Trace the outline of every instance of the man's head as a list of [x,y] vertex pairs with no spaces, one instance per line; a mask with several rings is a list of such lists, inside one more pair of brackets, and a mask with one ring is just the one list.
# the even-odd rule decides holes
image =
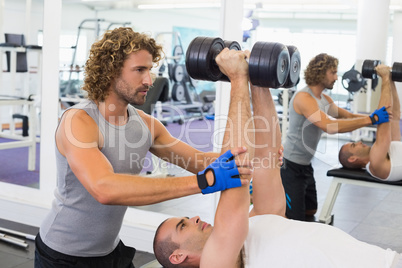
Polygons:
[[198,216],[193,218],[183,217],[170,218],[161,223],[156,232],[153,245],[155,255],[159,263],[168,268],[173,267],[198,267],[203,248],[213,229],[211,225],[205,222],[201,221]]
[[337,75],[338,59],[325,53],[321,53],[316,56],[312,59],[310,61],[304,73],[305,77],[306,84],[312,86],[323,84],[324,88],[332,89],[334,84],[338,78]]
[[369,161],[369,156],[371,147],[367,145],[363,144],[360,140],[360,142],[351,142],[344,144],[341,148],[339,152],[339,160],[343,167],[351,169],[364,168]]
[[130,28],[126,27],[121,27],[105,33],[102,39],[94,43],[91,48],[89,57],[86,63],[85,70],[85,76],[83,88],[88,94],[88,98],[92,100],[101,102],[105,100],[109,92],[109,88],[116,78],[120,76],[122,71],[123,66],[126,60],[133,52],[137,52],[141,50],[147,50],[152,57],[152,61],[156,66],[162,57],[162,46],[156,44],[155,40],[146,34],[135,32]]

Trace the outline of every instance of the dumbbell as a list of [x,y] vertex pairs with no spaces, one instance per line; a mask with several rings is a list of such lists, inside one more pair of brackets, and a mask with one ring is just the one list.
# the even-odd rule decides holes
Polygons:
[[373,80],[378,78],[377,74],[375,70],[376,66],[377,66],[382,63],[381,62],[380,60],[364,60],[362,67],[362,75],[364,78],[373,79]]
[[396,82],[402,82],[402,62],[394,62],[392,68],[391,73],[392,71],[391,78],[392,80]]
[[[362,76],[365,78],[374,79],[378,79],[377,72],[375,71],[375,67],[380,64],[381,64],[381,61],[377,60],[366,60],[363,62],[362,69]],[[392,81],[398,82],[402,82],[402,63],[396,62],[394,62],[394,63],[391,70],[391,77]]]
[[[279,43],[261,42],[257,42],[253,47],[250,54],[249,63],[249,72],[250,80],[253,85],[275,88],[281,87],[286,81],[289,74],[289,69],[290,59],[289,52],[286,46]],[[229,44],[233,45],[233,49],[241,49],[240,45],[236,42],[224,41],[220,38],[202,37],[197,37],[189,45],[186,55],[186,66],[188,74],[194,79],[212,81],[228,81],[228,78],[223,75],[219,69],[215,61],[216,56]]]
[[299,81],[300,72],[301,64],[301,58],[299,50],[295,46],[289,45],[291,46],[287,46],[289,52],[290,58],[290,65],[289,74],[286,81],[282,87],[285,88],[291,88],[297,85]]

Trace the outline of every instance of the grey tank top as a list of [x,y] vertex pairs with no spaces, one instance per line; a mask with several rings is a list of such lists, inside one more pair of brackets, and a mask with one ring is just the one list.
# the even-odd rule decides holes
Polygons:
[[320,128],[317,127],[302,115],[298,114],[294,109],[293,104],[295,96],[301,92],[307,92],[316,100],[320,109],[326,113],[328,112],[329,107],[329,103],[325,97],[321,94],[321,99],[316,98],[309,87],[306,87],[295,93],[289,104],[289,126],[287,130],[285,143],[284,144],[284,158],[301,165],[309,165],[315,153],[319,141],[323,132]]
[[[120,240],[119,233],[127,206],[109,205],[104,205],[96,201],[83,186],[74,174],[65,157],[56,149],[57,175],[57,187],[54,193],[55,197],[50,211],[40,227],[40,235],[44,243],[52,249],[68,255],[87,257],[103,256],[112,252]],[[92,117],[97,124],[104,138],[104,144],[101,151],[111,163],[115,173],[138,174],[142,169],[144,159],[152,143],[151,133],[135,109],[129,105],[128,110],[129,119],[126,125],[120,127],[108,123],[100,113],[95,103],[86,99],[85,101],[70,108],[85,110]]]

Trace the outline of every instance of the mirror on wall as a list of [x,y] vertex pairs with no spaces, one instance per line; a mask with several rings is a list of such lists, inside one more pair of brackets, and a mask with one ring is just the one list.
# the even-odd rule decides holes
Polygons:
[[[211,83],[199,83],[196,89],[194,84],[184,79],[180,80],[177,76],[178,66],[184,67],[184,55],[180,58],[172,58],[184,53],[190,41],[198,35],[204,35],[219,36],[219,31],[217,25],[219,25],[220,9],[216,8],[205,11],[187,9],[183,10],[172,9],[156,10],[141,10],[135,7],[124,8],[111,5],[106,8],[100,6],[94,7],[95,2],[80,3],[71,1],[63,1],[62,17],[60,41],[60,97],[62,110],[80,101],[82,97],[81,91],[83,68],[88,57],[88,53],[93,42],[107,30],[123,26],[132,27],[134,31],[148,33],[164,46],[165,58],[160,64],[157,75],[165,78],[169,88],[168,97],[162,101],[161,120],[172,134],[172,135],[204,151],[213,149],[211,137],[213,132],[213,120],[204,119],[202,113],[212,112],[213,103],[209,100],[209,106],[205,107],[199,103],[203,97],[201,91],[206,91],[211,95]],[[172,215],[183,213],[190,215],[196,214],[205,215],[201,211],[213,211],[215,204],[215,198],[195,195],[154,205],[135,207],[138,209]],[[145,162],[142,174],[151,173],[150,177],[156,174],[152,161],[152,157],[149,153]],[[169,176],[187,176],[184,171],[174,166],[169,166],[164,172]],[[181,112],[180,107],[193,108]],[[182,112],[179,116],[170,114]],[[202,202],[204,206],[197,206]],[[200,110],[207,107],[209,110]],[[104,1],[102,5],[108,5]],[[182,88],[187,94],[183,94]]]
[[43,0],[0,0],[0,61],[1,67],[0,76],[0,181],[39,189],[39,164],[40,120],[41,84],[41,72],[42,50],[40,37],[43,27]]

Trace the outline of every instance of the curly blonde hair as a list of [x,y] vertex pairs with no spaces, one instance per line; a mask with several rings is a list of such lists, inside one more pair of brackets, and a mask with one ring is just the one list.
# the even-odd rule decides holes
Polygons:
[[325,78],[327,70],[332,69],[337,69],[338,65],[338,59],[325,53],[321,53],[316,56],[312,59],[310,61],[305,71],[304,70],[305,80],[307,85],[316,85],[322,82]]
[[108,94],[109,88],[114,79],[120,75],[121,73],[124,62],[132,52],[135,52],[141,50],[146,50],[151,54],[156,67],[163,56],[162,46],[157,44],[155,40],[148,35],[143,33],[134,32],[132,28],[126,27],[121,27],[105,33],[102,39],[94,43],[91,48],[89,57],[85,66],[85,73],[84,84],[82,89],[88,93],[88,98],[95,101],[103,102]]

